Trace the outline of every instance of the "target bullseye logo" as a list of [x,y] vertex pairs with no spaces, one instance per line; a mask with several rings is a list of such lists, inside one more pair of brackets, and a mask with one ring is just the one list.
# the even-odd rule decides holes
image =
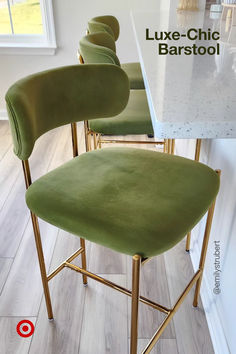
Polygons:
[[19,336],[24,337],[30,337],[34,332],[34,325],[31,321],[27,320],[21,320],[17,325],[16,330],[19,335]]

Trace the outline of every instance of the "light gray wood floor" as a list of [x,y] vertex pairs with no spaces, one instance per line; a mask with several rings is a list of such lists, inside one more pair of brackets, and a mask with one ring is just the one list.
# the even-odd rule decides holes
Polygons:
[[[50,282],[50,287],[55,320],[48,322],[45,306],[31,223],[24,199],[25,188],[20,162],[13,154],[8,122],[0,120],[0,354],[9,354],[60,354],[128,354],[129,337],[130,301],[127,297],[90,279],[88,288],[83,287],[80,275],[67,269],[63,270],[59,275]],[[142,268],[141,285],[141,293],[166,306],[173,305],[193,273],[191,262],[188,254],[184,250],[184,243],[182,242],[165,254],[153,259]],[[191,291],[184,303],[152,352],[156,354],[214,354],[202,304],[196,309],[192,308],[193,291]],[[52,131],[39,139],[30,161],[33,180],[71,158],[71,148],[70,127],[66,126]],[[130,288],[131,282],[131,258],[87,242],[87,251],[88,269]],[[40,221],[47,270],[52,269],[79,247],[79,239],[44,222]],[[141,304],[139,323],[139,353],[158,327],[163,315]],[[35,334],[29,338],[21,338],[16,332],[16,324],[23,319],[30,319],[35,325]],[[82,124],[78,124],[78,131],[80,152],[84,152],[84,145]]]

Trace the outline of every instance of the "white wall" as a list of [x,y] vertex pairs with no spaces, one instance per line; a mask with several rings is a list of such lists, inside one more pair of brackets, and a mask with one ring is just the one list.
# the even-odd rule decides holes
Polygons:
[[[201,152],[200,161],[205,163],[213,168],[222,170],[220,191],[217,200],[210,240],[207,258],[203,285],[201,293],[213,342],[216,354],[236,353],[236,307],[235,303],[236,295],[236,283],[235,279],[236,263],[236,139],[228,140],[221,140],[203,140]],[[191,257],[195,268],[197,268],[204,230],[205,222],[201,222],[200,226],[196,227],[192,235],[191,252]],[[220,288],[222,292],[218,295],[213,293],[215,279],[213,274],[215,270],[214,264],[215,260],[214,254],[215,250],[214,241],[220,241],[221,283]],[[189,140],[177,140],[177,153],[192,158],[194,157],[195,141]]]

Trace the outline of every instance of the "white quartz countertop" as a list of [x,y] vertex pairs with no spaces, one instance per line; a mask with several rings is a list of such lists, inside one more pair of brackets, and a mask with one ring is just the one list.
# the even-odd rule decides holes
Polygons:
[[[209,12],[198,11],[194,12],[185,11],[177,12],[176,7],[169,11],[132,12],[131,16],[142,70],[151,114],[155,136],[161,138],[236,138],[236,25],[230,33],[230,28],[225,33],[225,21],[221,23],[220,19],[209,19]],[[221,30],[221,37],[219,41],[209,40],[201,40],[191,41],[183,36],[177,41],[169,40],[160,42],[178,46],[195,45],[200,46],[220,45],[220,55],[181,55],[177,56],[171,55],[158,55],[158,47],[159,41],[146,40],[146,28],[149,29],[150,36],[156,31],[177,31],[183,34],[190,28],[200,28],[215,31]]]

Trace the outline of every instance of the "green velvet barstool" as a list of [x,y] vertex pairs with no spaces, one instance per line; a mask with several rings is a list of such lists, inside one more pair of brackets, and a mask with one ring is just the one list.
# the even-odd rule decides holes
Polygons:
[[[102,283],[131,297],[131,337],[130,354],[137,354],[138,322],[139,301],[164,313],[166,317],[142,353],[149,353],[159,338],[193,285],[196,284],[194,306],[197,306],[216,197],[219,189],[219,174],[205,165],[185,158],[146,150],[130,148],[108,148],[84,153],[41,177],[32,184],[30,175],[29,160],[36,140],[43,134],[57,127],[78,121],[115,116],[125,108],[129,95],[129,81],[124,71],[116,65],[106,64],[96,65],[80,65],[58,68],[30,76],[15,83],[7,92],[6,99],[14,145],[14,152],[22,161],[27,191],[25,200],[30,210],[49,320],[53,318],[49,287],[49,282],[65,267],[82,274],[84,285],[89,277]],[[177,301],[173,308],[168,308],[144,297],[139,292],[140,268],[148,259],[164,252],[178,243],[200,220],[208,209],[208,215],[199,268]],[[85,239],[133,257],[132,291],[88,271],[86,267]],[[46,271],[37,216],[42,219],[75,235],[81,237],[81,247],[49,274]],[[74,265],[73,260],[81,254],[83,266]],[[74,155],[76,150],[76,136],[74,131],[73,135]]]
[[[114,41],[118,40],[120,32],[120,26],[118,21],[116,17],[109,15],[103,15],[105,16],[100,16],[92,18],[88,23],[88,32],[91,33],[104,32],[109,33],[113,37]],[[131,89],[145,89],[141,68],[139,62],[133,62],[121,64],[122,69],[125,71],[129,78],[130,84]],[[116,45],[113,50],[116,52]]]
[[[87,150],[91,150],[91,136],[93,136],[95,149],[102,146],[102,144],[109,143],[142,144],[160,145],[166,148],[166,140],[146,140],[140,139],[140,135],[154,135],[149,108],[146,95],[146,90],[139,90],[130,90],[130,97],[126,108],[118,115],[109,119],[98,119],[85,122],[85,135]],[[83,37],[79,43],[79,51],[84,63],[88,64],[101,63],[109,63],[120,66],[119,60],[113,49],[115,45],[114,39],[106,32],[98,32]],[[127,135],[132,135],[136,136],[133,140],[127,140],[117,139],[111,136],[125,136]]]

